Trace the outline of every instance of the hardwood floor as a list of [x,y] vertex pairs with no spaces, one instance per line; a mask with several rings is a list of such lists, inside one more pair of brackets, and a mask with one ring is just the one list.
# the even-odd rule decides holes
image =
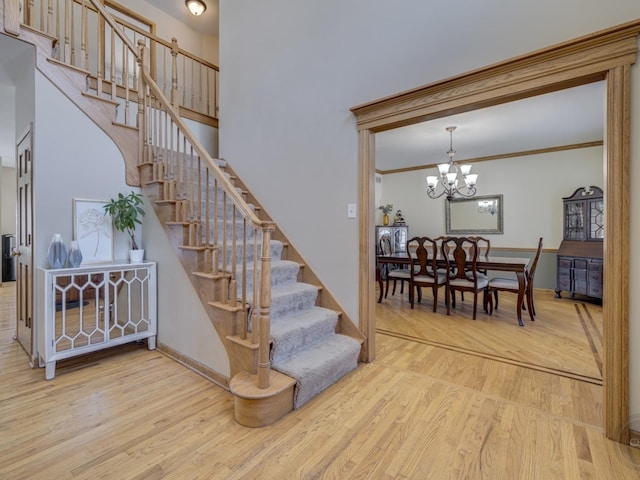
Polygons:
[[499,295],[499,309],[488,316],[479,305],[476,321],[472,320],[472,300],[468,294],[464,303],[458,299],[457,306],[447,317],[443,291],[439,293],[437,313],[432,313],[433,299],[430,290],[424,292],[422,303],[416,303],[414,310],[410,308],[407,291],[401,296],[399,287],[393,297],[391,293],[376,307],[376,327],[378,332],[460,351],[575,378],[602,385],[602,333],[603,327],[602,306],[586,297],[555,299],[553,291],[535,290],[536,321],[530,321],[528,312],[523,312],[525,327],[518,327],[515,312],[516,296],[504,292]]
[[15,331],[13,289],[7,282],[0,289],[0,478],[5,479],[293,479],[574,479],[640,479],[640,451],[605,439],[601,427],[601,387],[591,383],[379,333],[377,361],[360,367],[301,408],[271,426],[255,430],[234,422],[232,395],[162,355],[135,344],[60,364],[54,379],[46,382],[42,369],[29,369],[25,352],[11,337]]

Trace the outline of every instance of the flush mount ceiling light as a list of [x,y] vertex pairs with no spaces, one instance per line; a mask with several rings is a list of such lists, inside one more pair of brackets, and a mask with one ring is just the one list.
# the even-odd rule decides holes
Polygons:
[[191,14],[195,16],[200,16],[206,9],[206,5],[203,1],[199,0],[186,0],[186,2],[185,3]]
[[[457,128],[453,126],[445,128],[450,135],[450,149],[446,152],[449,159],[447,163],[438,164],[439,176],[426,176],[427,186],[427,193],[429,197],[435,199],[445,194],[448,200],[452,200],[457,194],[463,197],[473,197],[476,193],[476,183],[478,175],[470,173],[471,165],[465,164],[459,166],[453,161],[456,151],[453,149],[452,138],[453,131]],[[438,186],[442,188],[441,192],[437,193]]]

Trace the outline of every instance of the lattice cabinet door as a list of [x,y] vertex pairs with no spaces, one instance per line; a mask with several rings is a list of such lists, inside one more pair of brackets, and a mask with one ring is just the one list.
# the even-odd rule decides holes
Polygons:
[[125,343],[147,339],[148,349],[154,349],[157,326],[156,264],[152,262],[133,264],[127,262],[88,267],[56,269],[40,269],[44,291],[43,321],[38,323],[40,328],[36,331],[40,366],[45,366],[45,378],[54,378],[56,361]]

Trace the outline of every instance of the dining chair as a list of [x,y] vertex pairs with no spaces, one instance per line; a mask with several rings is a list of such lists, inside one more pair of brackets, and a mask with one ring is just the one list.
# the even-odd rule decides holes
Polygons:
[[[415,237],[407,241],[407,252],[412,264],[415,268],[410,269],[409,290],[409,298],[412,310],[414,307],[415,293],[418,292],[418,301],[421,301],[421,287],[431,287],[433,294],[433,312],[436,312],[437,306],[437,297],[438,289],[446,284],[446,273],[438,270],[437,265],[438,247],[436,241],[428,237]],[[409,248],[410,242],[415,248]]]
[[[395,295],[397,281],[401,282],[400,294],[404,294],[404,282],[409,280],[410,274],[410,269],[403,269],[401,265],[393,264],[385,264],[386,270],[385,272],[380,272],[386,280],[384,297],[387,298],[389,287],[389,281],[393,279],[393,286],[392,295]],[[383,235],[380,239],[379,244],[381,255],[391,255],[392,251],[391,244],[391,238],[387,235]]]
[[[480,257],[488,257],[490,253],[491,245],[489,238],[478,236],[474,236],[472,237],[467,237],[470,239],[476,241],[479,250],[478,255]],[[478,271],[486,276],[488,272],[485,268]]]
[[[478,236],[472,236],[466,238],[476,241],[478,250],[478,257],[488,257],[490,252],[491,245],[490,244],[490,240],[484,237]],[[485,268],[478,270],[479,276],[487,278],[488,272]],[[464,292],[461,292],[461,300],[464,301]],[[485,306],[485,311],[487,310]]]
[[442,243],[442,256],[445,260],[447,265],[446,274],[446,295],[447,315],[450,315],[450,304],[455,308],[455,291],[472,292],[474,296],[473,315],[473,319],[476,320],[477,308],[477,301],[478,293],[483,291],[486,296],[486,290],[488,283],[487,277],[478,276],[477,263],[479,250],[476,241],[466,237],[446,237]]
[[[519,285],[517,280],[513,278],[496,277],[489,280],[488,289],[488,296],[493,296],[493,302],[485,302],[485,310],[489,307],[489,314],[492,314],[493,308],[498,309],[498,291],[504,291],[519,294]],[[529,270],[526,276],[526,284],[525,289],[526,303],[530,311],[530,318],[534,321],[535,311],[533,297],[533,284],[535,273],[543,244],[543,238],[540,237],[535,257]],[[525,309],[524,303],[519,308]]]

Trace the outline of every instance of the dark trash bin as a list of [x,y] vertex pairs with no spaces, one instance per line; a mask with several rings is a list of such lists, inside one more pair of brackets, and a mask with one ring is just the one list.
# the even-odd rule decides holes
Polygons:
[[16,237],[14,234],[2,234],[2,282],[15,281],[16,279],[16,257],[12,256],[11,253],[15,247]]

